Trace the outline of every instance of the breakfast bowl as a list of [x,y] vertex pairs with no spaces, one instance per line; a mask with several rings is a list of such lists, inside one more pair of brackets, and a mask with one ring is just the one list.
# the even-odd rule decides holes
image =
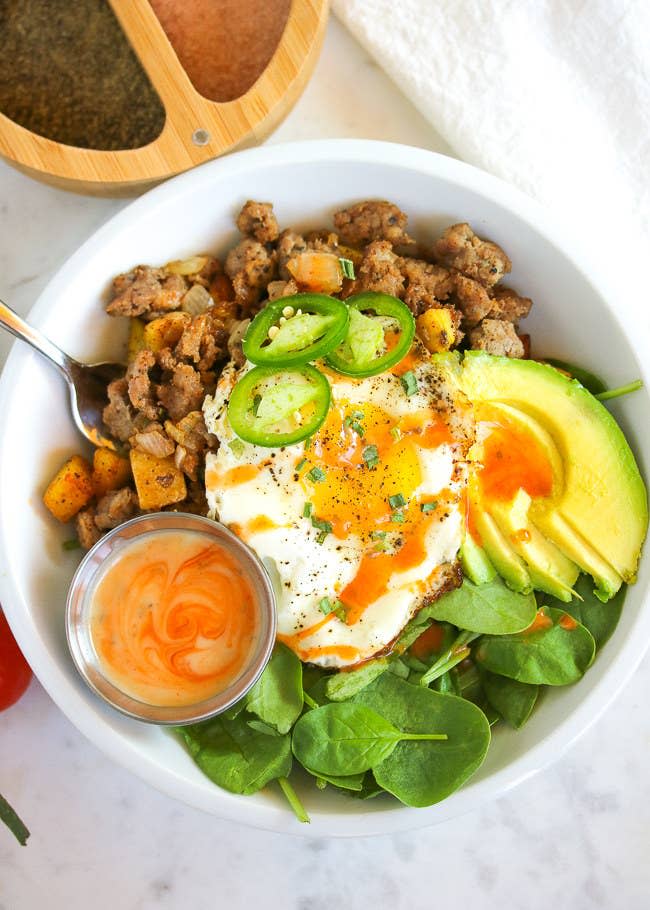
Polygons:
[[[272,200],[280,222],[305,231],[322,225],[338,209],[362,199],[389,198],[409,214],[409,231],[416,239],[430,237],[452,223],[469,222],[478,233],[505,248],[513,261],[512,283],[530,295],[536,304],[526,323],[536,357],[576,362],[602,375],[611,388],[645,375],[633,343],[616,317],[616,290],[584,254],[575,238],[531,200],[503,182],[453,159],[404,146],[364,141],[324,141],[253,150],[207,164],[160,187],[129,206],[95,234],[58,272],[29,315],[42,331],[80,360],[123,359],[125,339],[102,311],[111,278],[141,262],[161,263],[210,250],[221,256],[235,242],[234,218],[246,199]],[[547,689],[527,726],[517,731],[498,724],[484,763],[465,785],[443,801],[417,810],[383,798],[361,801],[296,782],[296,789],[308,809],[312,824],[302,826],[287,812],[279,790],[269,786],[253,796],[238,796],[216,787],[199,769],[169,730],[125,717],[98,699],[78,675],[66,642],[64,614],[67,592],[80,555],[61,546],[71,533],[53,522],[40,501],[45,485],[60,461],[81,447],[69,413],[65,393],[34,353],[15,347],[0,380],[0,423],[5,441],[0,453],[0,597],[16,638],[43,686],[72,722],[105,753],[165,793],[219,817],[286,833],[346,836],[393,832],[431,825],[470,810],[502,794],[556,758],[600,715],[637,667],[650,637],[647,560],[642,558],[636,583],[630,586],[619,623],[586,676],[572,685]],[[645,389],[609,404],[645,475],[650,452],[647,424],[648,397]]]

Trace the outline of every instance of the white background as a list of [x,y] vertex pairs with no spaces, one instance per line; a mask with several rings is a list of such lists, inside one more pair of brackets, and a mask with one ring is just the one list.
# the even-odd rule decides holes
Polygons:
[[[170,800],[107,760],[76,731],[35,681],[19,704],[0,715],[0,790],[18,810],[33,833],[25,849],[0,828],[0,910],[25,910],[91,907],[95,910],[166,908],[281,908],[285,910],[325,910],[334,907],[418,908],[464,906],[562,910],[605,907],[644,910],[650,905],[649,833],[650,825],[650,711],[650,662],[647,658],[630,685],[589,733],[556,765],[484,809],[435,828],[391,837],[340,841],[282,837],[226,823]],[[434,131],[343,29],[332,20],[318,68],[304,96],[270,142],[342,136],[385,139],[450,152]],[[18,311],[26,312],[62,261],[124,202],[80,197],[43,186],[0,164],[0,296]],[[4,362],[10,338],[0,335],[0,362]]]

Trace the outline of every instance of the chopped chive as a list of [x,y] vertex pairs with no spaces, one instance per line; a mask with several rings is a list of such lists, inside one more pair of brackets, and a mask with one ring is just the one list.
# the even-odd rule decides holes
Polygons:
[[343,257],[339,257],[339,260],[344,277],[350,279],[354,279],[355,275],[354,264],[352,260]]
[[240,439],[236,438],[231,440],[228,445],[232,452],[236,457],[240,457],[244,451],[244,442]]
[[426,513],[432,511],[436,509],[438,505],[437,501],[432,501],[434,502],[422,503],[420,506],[421,512]]
[[358,420],[363,419],[364,417],[364,412],[359,410],[357,410],[352,412],[352,417]]
[[374,549],[377,552],[384,552],[388,550],[389,546],[388,542],[384,541],[380,541],[375,544]]
[[306,463],[307,465],[307,460],[306,458],[302,458],[298,463],[295,470],[298,472],[302,470]]
[[322,545],[327,537],[328,535],[326,531],[321,531],[317,536],[316,540],[317,544]]
[[406,501],[403,494],[399,493],[389,497],[388,501],[391,509],[398,509],[406,505]]
[[355,431],[358,435],[362,437],[365,432],[363,426],[359,422],[355,421],[351,423],[351,429]]
[[326,615],[332,612],[335,608],[334,606],[328,597],[323,597],[319,602],[318,606],[322,613]]
[[401,376],[401,383],[408,398],[418,391],[417,381],[415,375],[411,370]]
[[74,538],[62,542],[62,549],[66,551],[71,551],[76,550],[81,548],[81,545],[78,539]]
[[344,420],[344,426],[348,427],[352,425],[353,419],[351,416],[346,416]]
[[376,540],[383,540],[387,535],[388,534],[384,531],[372,531],[370,535],[371,539]]
[[311,520],[312,526],[317,529],[326,533],[331,533],[333,528],[332,524],[325,520],[320,519],[312,515]]
[[394,440],[399,441],[397,440],[401,439],[402,434],[400,429],[398,426],[394,426],[396,427],[391,428],[390,433]]
[[405,519],[404,513],[400,511],[397,511],[392,513],[390,521],[396,523],[404,523]]
[[304,503],[303,510],[303,514],[302,512],[303,517],[307,518],[311,517],[313,506],[311,502],[308,501]]
[[313,483],[317,483],[321,482],[325,479],[326,473],[320,468],[315,466],[308,472],[307,476]]
[[258,412],[259,407],[262,400],[262,396],[260,394],[256,394],[253,399],[252,407],[253,413],[256,417]]
[[362,456],[364,461],[369,469],[373,469],[376,468],[379,462],[378,450],[376,445],[368,445],[363,449]]

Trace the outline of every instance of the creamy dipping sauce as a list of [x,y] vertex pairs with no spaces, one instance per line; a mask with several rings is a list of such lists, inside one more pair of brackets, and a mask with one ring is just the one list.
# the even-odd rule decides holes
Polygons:
[[91,595],[90,614],[90,637],[103,673],[110,682],[130,697],[153,706],[185,706],[198,703],[226,690],[250,665],[255,653],[260,631],[260,606],[252,583],[233,556],[212,537],[199,532],[170,530],[152,532],[116,550],[101,569]]

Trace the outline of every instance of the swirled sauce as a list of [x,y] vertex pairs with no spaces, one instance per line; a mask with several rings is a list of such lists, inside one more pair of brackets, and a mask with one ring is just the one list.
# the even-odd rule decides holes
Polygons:
[[212,538],[198,532],[169,530],[149,534],[117,551],[107,562],[94,588],[90,610],[91,639],[105,676],[124,693],[151,706],[183,706],[195,704],[225,690],[249,666],[256,647],[260,625],[259,604],[252,584],[230,553]]

